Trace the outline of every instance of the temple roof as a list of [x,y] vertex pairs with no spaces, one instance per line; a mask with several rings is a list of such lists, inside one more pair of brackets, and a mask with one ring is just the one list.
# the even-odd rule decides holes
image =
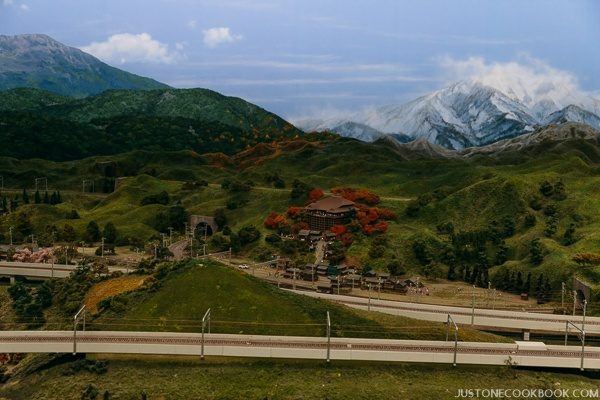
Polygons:
[[338,213],[350,211],[353,207],[355,203],[349,200],[343,198],[339,196],[329,196],[321,199],[306,206],[306,210],[321,211],[331,213]]

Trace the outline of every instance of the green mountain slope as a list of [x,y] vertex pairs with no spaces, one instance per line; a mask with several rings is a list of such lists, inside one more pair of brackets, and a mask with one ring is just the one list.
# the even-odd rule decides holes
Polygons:
[[166,89],[142,91],[112,90],[82,99],[63,98],[41,90],[29,89],[16,89],[0,92],[0,140],[14,145],[2,147],[0,155],[19,158],[40,158],[56,160],[71,160],[97,155],[116,154],[138,149],[159,150],[178,150],[189,149],[200,153],[217,152],[232,154],[255,144],[300,135],[300,131],[279,117],[257,106],[238,98],[228,97],[206,89]]
[[13,36],[0,35],[0,90],[22,87],[29,87],[43,89],[59,94],[81,97],[102,92],[109,89],[151,89],[169,87],[152,79],[139,76],[110,66],[90,55],[78,49],[64,45],[46,35],[36,34],[25,34]]

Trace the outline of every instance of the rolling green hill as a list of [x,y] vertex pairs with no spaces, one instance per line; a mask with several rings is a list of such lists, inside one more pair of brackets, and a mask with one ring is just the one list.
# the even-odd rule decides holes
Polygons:
[[122,153],[134,150],[192,150],[200,153],[217,152],[232,154],[259,143],[299,136],[301,132],[281,118],[239,98],[227,97],[206,89],[167,89],[140,91],[124,90],[109,90],[98,95],[79,99],[71,99],[34,89],[15,89],[0,93],[0,139],[10,146],[1,146],[0,155],[22,159],[40,158],[60,161],[78,159],[93,156]]

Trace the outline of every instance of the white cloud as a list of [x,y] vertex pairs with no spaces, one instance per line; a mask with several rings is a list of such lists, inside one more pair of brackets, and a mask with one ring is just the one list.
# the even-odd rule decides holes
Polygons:
[[187,26],[191,29],[195,29],[197,25],[197,21],[195,20],[191,20],[187,22]]
[[13,5],[14,1],[12,0],[3,0],[3,3],[2,3],[4,6],[8,6]]
[[573,100],[581,95],[576,76],[568,72],[554,68],[540,60],[522,55],[520,62],[514,61],[502,63],[498,62],[487,62],[483,57],[472,57],[462,60],[458,60],[448,57],[441,59],[440,64],[448,72],[450,79],[455,80],[470,79],[497,89],[529,106],[540,100],[553,100],[557,105]]
[[26,4],[21,4],[19,7],[21,11],[28,12],[30,9],[30,7]]
[[181,56],[178,52],[170,50],[168,45],[153,39],[150,34],[146,33],[134,34],[126,33],[112,35],[105,42],[94,42],[80,49],[91,54],[105,61],[121,63],[134,62],[145,62],[164,63],[168,64],[178,60]]
[[215,27],[203,31],[203,41],[206,46],[213,48],[219,45],[226,43],[230,43],[241,40],[243,37],[240,35],[234,35],[230,32],[230,28],[226,27]]

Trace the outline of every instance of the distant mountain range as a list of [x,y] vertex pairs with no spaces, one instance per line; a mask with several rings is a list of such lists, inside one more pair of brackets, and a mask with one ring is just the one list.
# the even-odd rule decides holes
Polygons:
[[428,141],[424,137],[405,143],[400,143],[392,137],[385,135],[376,140],[375,143],[389,147],[399,156],[404,159],[459,158],[465,159],[481,156],[503,159],[512,157],[516,160],[523,160],[528,156],[537,156],[551,152],[557,152],[562,153],[573,150],[581,153],[582,158],[587,158],[594,162],[600,162],[600,131],[584,124],[573,122],[568,122],[557,125],[551,125],[538,128],[532,132],[479,147],[473,147],[460,150],[451,150]]
[[59,94],[80,97],[96,94],[109,89],[150,89],[167,88],[168,86],[149,78],[143,77],[109,66],[91,55],[76,48],[66,46],[46,35],[38,34],[25,34],[13,36],[0,35],[0,90],[22,87],[30,87],[42,89]]
[[539,126],[568,122],[580,122],[600,130],[600,101],[592,97],[566,90],[554,91],[563,93],[561,97],[528,94],[520,90],[511,90],[507,93],[473,80],[456,83],[437,91],[401,105],[384,106],[357,113],[350,118],[310,119],[295,121],[296,125],[305,131],[328,130],[350,137],[366,141],[373,141],[384,135],[392,135],[404,142],[408,139],[422,139],[449,149],[460,149],[477,146],[482,146],[504,139],[519,136],[533,131]]

